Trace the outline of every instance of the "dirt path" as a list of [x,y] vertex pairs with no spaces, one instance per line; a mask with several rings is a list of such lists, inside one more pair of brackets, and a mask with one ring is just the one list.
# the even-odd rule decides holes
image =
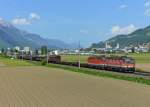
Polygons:
[[0,70],[0,107],[150,107],[150,86],[143,85],[125,81],[118,80],[106,78],[102,78],[81,74],[65,71],[57,69],[52,69],[41,67],[16,67],[10,68],[2,67]]

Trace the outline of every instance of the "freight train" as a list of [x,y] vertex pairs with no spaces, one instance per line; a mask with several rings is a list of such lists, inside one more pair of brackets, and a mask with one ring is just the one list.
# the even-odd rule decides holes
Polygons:
[[[121,57],[116,56],[112,56],[108,57],[104,56],[91,56],[87,59],[87,63],[81,63],[80,66],[82,67],[98,69],[102,70],[115,71],[131,73],[135,72],[135,60],[133,58],[120,56]],[[79,66],[79,63],[77,62],[67,62],[61,61],[61,56],[57,55],[50,55],[49,57],[45,56],[34,55],[30,56],[32,55],[27,55],[21,56],[23,55],[18,55],[18,59],[23,59],[28,60],[39,61],[46,60],[50,63],[66,65],[73,66]]]

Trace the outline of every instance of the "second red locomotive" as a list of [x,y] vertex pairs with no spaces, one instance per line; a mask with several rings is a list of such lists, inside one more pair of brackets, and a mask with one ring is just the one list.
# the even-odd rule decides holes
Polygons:
[[108,57],[104,56],[92,56],[88,58],[88,64],[92,66],[98,66],[102,69],[106,70],[110,70],[124,72],[134,72],[135,70],[135,60],[129,57],[124,57],[112,56]]

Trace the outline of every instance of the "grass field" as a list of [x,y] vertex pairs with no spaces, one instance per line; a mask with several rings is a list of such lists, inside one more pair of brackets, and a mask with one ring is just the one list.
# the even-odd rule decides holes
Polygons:
[[30,61],[25,61],[14,59],[7,58],[0,56],[0,66],[32,66],[36,64],[33,63],[28,62]]
[[[136,68],[142,70],[150,72],[150,53],[142,53],[138,54],[134,53],[135,54],[128,54],[127,56],[134,58],[136,62]],[[77,62],[79,60],[79,56],[77,55],[62,55],[62,61],[66,61]],[[81,55],[80,58],[81,63],[87,63],[87,60],[89,56],[87,56]]]
[[[101,77],[106,77],[118,79],[130,81],[141,83],[145,84],[150,85],[150,80],[148,79],[149,80],[139,77],[141,78],[132,76],[125,75],[127,76],[121,74],[121,73],[108,72],[104,71],[97,70],[85,68],[81,68],[80,71],[77,67],[73,67],[62,65],[49,64],[44,66],[47,66],[45,67],[58,68],[70,71],[82,73],[87,74],[93,75]],[[11,67],[26,66],[42,66],[42,64],[43,63],[34,61],[30,62],[32,61],[21,60],[6,58],[1,56],[0,59],[0,67],[4,66],[5,67]],[[89,56],[84,56],[87,57]],[[68,59],[68,56],[67,57]]]
[[0,90],[1,88],[0,95],[0,107],[149,107],[150,103],[149,101],[150,97],[150,92],[149,94],[150,87],[145,85],[133,83],[131,82],[102,77],[100,78],[93,76],[78,73],[70,72],[66,71],[68,70],[64,70],[53,68],[49,68],[38,66],[25,66],[21,67],[0,67]]
[[134,58],[136,61],[136,63],[150,63],[150,53],[142,53],[138,54],[129,54],[129,56]]
[[67,66],[65,65],[53,64],[50,64],[46,65],[47,67],[54,68],[58,68],[73,72],[75,72],[85,74],[91,75],[99,77],[113,78],[116,79],[130,81],[135,82],[143,84],[150,85],[150,77],[144,78],[142,76],[138,76],[130,74],[131,75],[127,74],[125,75],[124,73],[112,72],[110,72],[102,70],[98,70],[86,68],[82,68],[78,69],[78,67]]
[[[45,66],[41,66],[39,62],[35,62],[25,61],[7,58],[0,57],[0,90],[1,88],[0,95],[0,107],[144,107],[149,107],[150,103],[149,101],[150,97],[150,92],[149,94],[150,86],[150,80],[139,77],[124,76],[123,74],[113,73],[112,72],[100,71],[84,68],[79,69],[75,67],[66,66],[50,64]],[[122,81],[126,79],[128,81]],[[143,84],[136,84],[141,83]]]
[[[138,54],[128,54],[129,57],[133,57],[136,61],[136,63],[150,63],[150,53],[142,53]],[[62,55],[62,60],[65,61],[78,61],[79,58],[78,55]],[[87,60],[89,56],[81,55],[80,57],[80,61],[83,62],[87,62]]]
[[[77,55],[61,55],[62,61],[64,61],[77,62],[79,60],[79,56]],[[87,60],[89,56],[82,55],[81,57],[80,55],[80,60],[82,63],[87,62]]]

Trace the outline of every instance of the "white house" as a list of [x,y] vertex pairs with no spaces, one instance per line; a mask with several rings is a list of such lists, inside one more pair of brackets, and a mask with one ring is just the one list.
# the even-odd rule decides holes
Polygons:
[[15,50],[20,51],[20,47],[18,46],[14,47]]
[[29,52],[30,51],[30,47],[24,47],[24,51],[27,52]]

